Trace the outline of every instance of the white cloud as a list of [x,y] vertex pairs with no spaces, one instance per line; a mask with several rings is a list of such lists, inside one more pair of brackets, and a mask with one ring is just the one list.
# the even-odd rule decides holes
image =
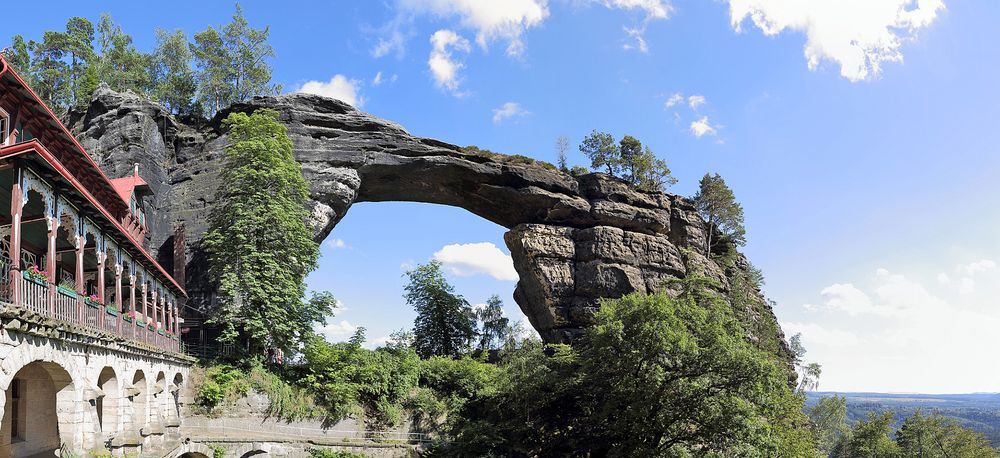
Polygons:
[[842,348],[855,346],[861,343],[861,339],[853,332],[837,329],[831,329],[815,323],[782,322],[781,326],[787,336],[792,336],[801,332],[804,345],[807,349],[816,345],[829,347]]
[[865,313],[870,313],[873,309],[873,304],[869,296],[851,284],[841,284],[837,283],[829,286],[823,289],[820,293],[826,308],[845,312],[850,315],[854,316]]
[[706,135],[715,135],[717,132],[717,126],[713,126],[710,122],[708,116],[703,116],[690,124],[690,130],[691,134],[698,138],[700,138]]
[[326,244],[331,248],[336,249],[344,249],[349,247],[343,239],[338,238],[327,240]]
[[968,277],[964,277],[960,279],[958,290],[960,294],[969,294],[974,293],[976,289],[976,285],[974,280]]
[[691,95],[688,99],[688,104],[692,110],[697,110],[699,106],[705,104],[707,100],[703,95]]
[[666,108],[670,108],[683,102],[685,96],[681,93],[674,93],[668,98],[664,104]]
[[380,71],[378,71],[372,81],[372,86],[379,86],[385,83],[389,83],[390,84],[396,82],[398,75],[393,73],[391,76],[383,76],[383,73]]
[[904,42],[916,36],[917,31],[930,25],[945,8],[943,0],[729,0],[731,25],[739,32],[747,18],[766,35],[774,36],[788,29],[806,34],[804,52],[809,69],[816,69],[824,59],[840,64],[840,75],[854,82],[879,77],[884,62],[901,62],[903,58],[901,48]]
[[392,336],[387,335],[383,336],[377,338],[366,341],[362,346],[369,349],[375,349],[384,346],[388,343]]
[[949,275],[943,272],[942,272],[937,275],[936,279],[940,284],[947,285],[951,283],[952,281]]
[[476,31],[476,42],[485,50],[490,42],[500,39],[507,42],[506,53],[511,56],[520,55],[524,49],[523,35],[527,29],[541,25],[549,14],[547,0],[511,0],[495,1],[473,0],[400,0],[401,8],[410,13],[429,13],[444,17],[458,17],[462,26]]
[[493,110],[493,122],[499,124],[505,119],[517,117],[522,117],[530,113],[522,108],[519,103],[513,102],[506,102],[499,108]]
[[440,262],[447,271],[458,276],[470,276],[480,274],[487,274],[498,280],[507,281],[517,281],[518,275],[514,268],[512,258],[504,253],[495,245],[489,242],[478,242],[480,243],[457,244],[446,245],[433,254],[433,259]]
[[639,10],[645,12],[647,19],[667,19],[672,9],[670,2],[661,0],[599,0],[605,7],[630,10]]
[[960,270],[968,275],[973,275],[979,273],[986,272],[992,270],[996,268],[996,264],[994,261],[987,259],[984,259],[960,266]]
[[365,101],[363,97],[359,94],[360,82],[356,80],[349,79],[343,75],[337,74],[327,82],[323,82],[314,80],[307,82],[300,87],[297,92],[314,94],[337,99],[356,107],[362,107]]
[[468,53],[470,49],[469,41],[450,30],[443,29],[437,31],[431,36],[432,50],[428,60],[428,64],[435,82],[439,87],[447,89],[456,95],[462,95],[458,91],[461,80],[459,72],[464,67],[464,63],[455,60],[451,52],[456,51]]
[[320,326],[316,326],[314,329],[317,333],[324,336],[328,341],[333,342],[343,340],[347,337],[352,336],[357,329],[357,326],[353,325],[344,319],[339,322],[333,322]]
[[648,44],[644,38],[645,26],[641,27],[623,27],[623,29],[629,37],[635,41],[635,44],[627,42],[623,45],[623,50],[630,50],[635,49],[642,53],[648,53]]

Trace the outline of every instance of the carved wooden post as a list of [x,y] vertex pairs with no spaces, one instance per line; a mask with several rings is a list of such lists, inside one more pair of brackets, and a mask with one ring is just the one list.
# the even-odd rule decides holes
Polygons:
[[12,303],[21,305],[21,290],[20,292],[21,278],[21,221],[23,206],[23,196],[20,184],[20,166],[14,170],[14,183],[12,187],[11,206],[12,223],[11,228],[9,246],[10,270],[11,281],[10,284],[10,299]]
[[48,303],[50,316],[55,317],[56,285],[56,237],[58,230],[58,218],[49,214],[46,218],[47,228],[48,229],[47,238],[46,269],[48,276]]
[[84,250],[86,242],[86,234],[81,232],[77,234],[75,250],[76,259],[75,280],[75,289],[79,296],[76,301],[77,309],[77,322],[82,323],[84,318],[84,309],[85,305],[80,297],[85,296],[84,271]]
[[137,277],[134,272],[130,272],[129,279],[130,283],[129,302],[129,311],[132,312],[136,310],[136,285],[135,285]]
[[122,312],[122,300],[121,296],[122,288],[122,280],[123,266],[116,258],[115,269],[115,307],[119,314],[119,318],[116,325],[117,330],[120,335],[121,331],[121,323],[122,321],[120,315]]
[[147,306],[148,285],[145,279],[145,274],[143,274],[144,280],[142,284],[142,309],[141,313],[144,321],[148,321]]
[[155,286],[152,288],[151,297],[152,295],[151,304],[151,317],[147,324],[151,324],[155,327],[157,316],[156,317],[157,299],[157,290]]
[[[103,243],[99,243],[97,247],[97,251],[96,255],[97,259],[97,280],[98,284],[97,286],[98,290],[97,294],[99,303],[103,304],[105,301],[105,272],[106,254]],[[98,314],[99,318],[99,323],[96,323],[102,327],[103,327],[103,314]]]

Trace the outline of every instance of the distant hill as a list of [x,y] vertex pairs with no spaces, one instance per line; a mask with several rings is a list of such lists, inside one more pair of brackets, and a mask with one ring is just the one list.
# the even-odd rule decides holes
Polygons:
[[857,420],[867,418],[868,412],[890,410],[896,413],[897,427],[909,416],[919,409],[926,413],[938,412],[945,416],[955,418],[965,427],[983,433],[994,447],[1000,447],[1000,393],[947,394],[943,395],[914,394],[858,393],[808,392],[806,404],[810,408],[822,397],[838,395],[846,398],[848,423],[853,425]]

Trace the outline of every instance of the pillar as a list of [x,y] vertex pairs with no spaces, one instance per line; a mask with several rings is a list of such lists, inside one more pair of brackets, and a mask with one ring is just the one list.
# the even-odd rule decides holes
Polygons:
[[[122,276],[123,268],[120,263],[116,262],[115,267],[115,308],[121,315],[122,309],[122,300],[121,296],[122,288]],[[119,316],[116,327],[120,335],[121,329],[121,323],[122,321]]]
[[47,227],[48,228],[47,237],[46,270],[48,277],[48,286],[49,310],[50,316],[55,316],[55,290],[57,281],[56,276],[56,238],[58,230],[58,217],[50,215],[46,217]]
[[[98,273],[97,271],[98,293],[97,291],[98,302],[102,304],[105,302],[105,271],[106,253],[103,249],[102,243],[98,243],[98,252],[96,253],[97,261],[97,265]],[[98,325],[103,328],[104,320],[104,313],[99,313],[99,321]]]
[[148,285],[146,281],[143,281],[142,288],[142,309],[141,313],[143,317],[143,322],[148,321],[147,309],[147,305]]
[[130,283],[129,302],[129,311],[136,311],[136,284],[135,286],[137,276],[133,272],[129,276]]
[[150,306],[151,316],[149,321],[155,326],[157,319],[156,313],[157,303],[157,291],[154,285],[151,294],[151,302]]
[[[86,234],[78,234],[76,240],[76,248],[75,252],[76,258],[75,281],[75,288],[77,293],[82,296],[86,294],[84,282],[84,250],[86,242]],[[82,323],[84,318],[84,305],[81,299],[78,298],[77,303],[77,321]]]
[[12,187],[11,208],[12,222],[10,234],[9,251],[11,283],[10,299],[12,303],[20,304],[21,256],[21,221],[23,205],[23,196],[20,184],[20,170],[18,167],[15,171],[15,179]]

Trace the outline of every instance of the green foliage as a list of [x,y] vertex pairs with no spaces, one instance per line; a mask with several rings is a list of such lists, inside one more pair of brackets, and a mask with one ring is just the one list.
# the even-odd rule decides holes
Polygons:
[[[58,112],[89,102],[95,89],[102,83],[119,92],[130,91],[155,98],[175,114],[212,114],[234,102],[248,100],[254,96],[280,93],[281,86],[271,83],[271,69],[268,60],[274,57],[273,48],[268,44],[269,28],[251,28],[238,3],[231,22],[217,29],[211,27],[195,35],[189,44],[185,33],[179,29],[169,33],[157,29],[157,48],[152,54],[135,49],[133,38],[122,30],[107,13],[101,15],[96,27],[87,18],[73,17],[68,20],[64,31],[45,31],[40,41],[27,41],[20,35],[13,36],[8,54],[9,61],[46,103]],[[199,67],[197,72],[192,69],[192,61]]]
[[711,252],[714,237],[716,231],[736,245],[742,245],[746,243],[745,236],[744,219],[742,206],[737,202],[732,191],[718,174],[713,175],[707,174],[699,181],[699,191],[693,198],[696,208],[709,226],[709,232],[706,242],[705,252],[706,256]]
[[879,413],[871,412],[867,420],[858,421],[854,426],[850,434],[843,436],[835,448],[832,456],[847,458],[895,458],[901,456],[899,446],[890,437],[894,420],[894,414],[890,411]]
[[813,432],[814,441],[818,450],[823,454],[829,456],[834,450],[837,443],[850,432],[846,419],[847,412],[846,403],[846,398],[835,395],[822,398],[816,405],[809,409],[808,414],[811,421],[811,428]]
[[918,411],[905,420],[896,434],[896,440],[902,456],[909,457],[932,458],[987,458],[1000,456],[997,450],[993,449],[983,435],[961,427],[955,420],[945,418],[938,414],[927,416]]
[[484,350],[497,349],[507,341],[513,329],[508,318],[503,315],[502,301],[499,296],[495,294],[488,298],[484,307],[475,311],[477,319],[481,322],[480,338],[478,348]]
[[207,368],[205,372],[205,379],[198,391],[196,397],[196,403],[210,411],[226,401],[231,401],[248,393],[250,389],[246,374],[240,369],[230,365],[220,365]]
[[596,170],[605,169],[609,175],[617,176],[639,189],[647,191],[659,191],[676,183],[676,179],[672,175],[665,161],[657,157],[648,146],[644,147],[640,141],[634,137],[626,135],[616,144],[613,135],[595,130],[584,139],[579,148],[591,161],[591,167]]
[[303,351],[306,372],[301,381],[329,411],[333,418],[342,418],[356,411],[356,407],[360,405],[376,425],[394,425],[402,420],[402,405],[417,384],[420,371],[418,358],[412,349],[391,350],[387,349],[368,350],[355,343],[328,343],[319,336],[312,335],[308,340]]
[[566,152],[569,148],[569,139],[565,136],[559,136],[556,141],[557,159],[558,169],[567,174],[570,170],[567,163],[567,159]]
[[310,458],[365,458],[366,455],[342,450],[324,449],[314,449],[309,451]]
[[170,32],[160,29],[156,29],[157,45],[152,57],[151,74],[153,85],[153,92],[157,100],[174,114],[190,114],[196,111],[193,102],[197,86],[191,62],[193,55],[189,47],[187,36],[180,28]]
[[750,344],[728,305],[706,288],[708,281],[694,276],[683,283],[681,297],[635,294],[603,303],[595,318],[596,322],[576,347],[541,347],[535,344],[507,354],[495,389],[467,401],[462,411],[465,418],[453,431],[453,451],[459,455],[598,456],[813,456],[812,439],[801,411],[802,399],[790,392],[785,372],[770,355]]
[[556,166],[547,162],[534,159],[530,157],[518,154],[511,155],[494,152],[490,150],[471,145],[459,148],[463,153],[490,159],[497,162],[514,164],[531,165],[538,166],[550,170],[557,170]]
[[404,298],[409,305],[413,306],[417,313],[414,328],[414,344],[417,354],[424,358],[432,356],[456,356],[467,349],[476,335],[476,323],[475,314],[468,302],[454,291],[454,287],[447,282],[441,269],[441,264],[435,260],[427,264],[419,265],[405,274],[410,278],[405,290]]
[[225,454],[225,449],[223,446],[215,444],[209,444],[208,446],[213,452],[213,458],[224,458]]
[[210,321],[222,328],[221,342],[236,342],[251,355],[261,354],[263,348],[271,346],[290,351],[310,333],[313,325],[331,313],[335,302],[329,293],[314,294],[310,300],[304,300],[304,277],[317,266],[318,246],[304,222],[306,215],[304,204],[309,192],[298,163],[292,157],[292,146],[284,125],[278,122],[273,111],[260,110],[252,114],[232,113],[224,122],[230,129],[225,164],[220,173],[220,187],[217,193],[218,203],[209,216],[209,227],[203,245],[209,257],[210,276],[218,285],[220,302]]

